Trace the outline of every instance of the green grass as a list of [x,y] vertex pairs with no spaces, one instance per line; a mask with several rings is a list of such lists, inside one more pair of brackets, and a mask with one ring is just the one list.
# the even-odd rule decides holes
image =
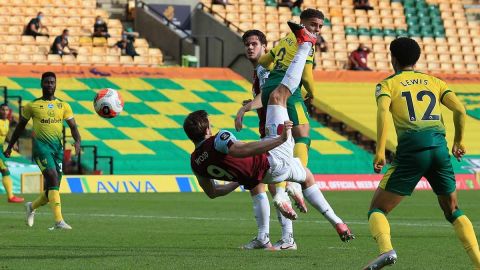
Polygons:
[[[308,214],[301,214],[299,220],[294,223],[295,237],[300,250],[287,252],[251,251],[239,250],[239,246],[249,241],[257,233],[250,200],[248,193],[236,193],[226,197],[212,200],[200,193],[152,194],[104,194],[62,195],[64,217],[75,228],[71,231],[50,231],[46,229],[53,224],[49,207],[43,207],[37,214],[34,228],[27,228],[24,224],[24,214],[22,205],[3,204],[0,209],[0,269],[359,269],[376,255],[377,248],[369,233],[366,214],[372,192],[325,192],[326,196],[338,214],[349,223],[358,239],[346,244],[341,242],[335,232],[322,216],[311,209]],[[416,192],[413,197],[406,199],[390,216],[393,242],[400,259],[394,269],[472,269],[470,262],[449,224],[444,220],[432,192]],[[476,231],[480,232],[480,212],[478,208],[478,192],[460,192],[461,207],[469,216],[475,225]],[[280,229],[272,208],[271,237],[274,242],[280,237]]]

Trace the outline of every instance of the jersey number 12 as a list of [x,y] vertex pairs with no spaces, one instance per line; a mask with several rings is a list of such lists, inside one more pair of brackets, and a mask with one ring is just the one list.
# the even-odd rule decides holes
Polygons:
[[[429,91],[423,90],[419,92],[418,93],[416,97],[418,101],[423,101],[424,96],[426,96],[430,98],[430,102],[424,114],[421,119],[422,120],[439,120],[441,116],[437,115],[433,115],[431,114],[436,104],[436,99],[435,95],[431,92]],[[412,121],[416,121],[416,118],[415,109],[413,105],[413,102],[411,94],[409,91],[404,91],[406,92],[402,92],[402,96],[406,99],[408,114],[409,112],[409,120]]]

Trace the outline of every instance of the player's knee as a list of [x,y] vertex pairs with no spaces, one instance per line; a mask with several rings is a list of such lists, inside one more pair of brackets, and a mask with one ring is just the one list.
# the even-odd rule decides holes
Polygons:
[[52,187],[58,187],[60,181],[59,181],[57,172],[54,170],[47,170],[43,172],[46,180],[47,188]]
[[464,215],[463,211],[457,208],[453,212],[451,211],[444,211],[445,218],[451,223],[452,223],[459,217],[463,215]]
[[9,176],[10,174],[9,170],[7,169],[4,169],[0,170],[0,171],[3,177],[4,176]]
[[387,215],[386,211],[383,210],[379,208],[374,208],[369,211],[368,212],[367,220],[369,220],[371,215],[374,213],[380,213],[386,216]]

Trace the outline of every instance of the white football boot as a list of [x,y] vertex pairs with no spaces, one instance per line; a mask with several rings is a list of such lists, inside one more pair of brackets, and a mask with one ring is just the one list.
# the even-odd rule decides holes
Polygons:
[[25,204],[26,218],[26,222],[27,226],[32,227],[34,224],[34,219],[35,211],[36,210],[32,209],[32,202],[26,202]]
[[391,250],[380,255],[366,266],[362,269],[367,270],[375,270],[382,269],[383,267],[395,264],[397,260],[397,255],[395,251],[396,250]]
[[53,227],[49,228],[49,230],[57,230],[55,229],[64,230],[71,230],[72,228],[71,226],[67,224],[63,219],[62,221],[58,222],[55,223]]

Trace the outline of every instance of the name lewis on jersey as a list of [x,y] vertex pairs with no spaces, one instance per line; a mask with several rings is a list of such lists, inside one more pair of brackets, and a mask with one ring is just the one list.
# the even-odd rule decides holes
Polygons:
[[409,79],[411,80],[406,80],[402,82],[400,82],[402,85],[406,87],[406,86],[419,85],[428,85],[428,80],[416,79]]
[[208,152],[204,151],[206,152],[203,152],[200,156],[195,159],[195,163],[198,165],[204,161],[208,158]]

